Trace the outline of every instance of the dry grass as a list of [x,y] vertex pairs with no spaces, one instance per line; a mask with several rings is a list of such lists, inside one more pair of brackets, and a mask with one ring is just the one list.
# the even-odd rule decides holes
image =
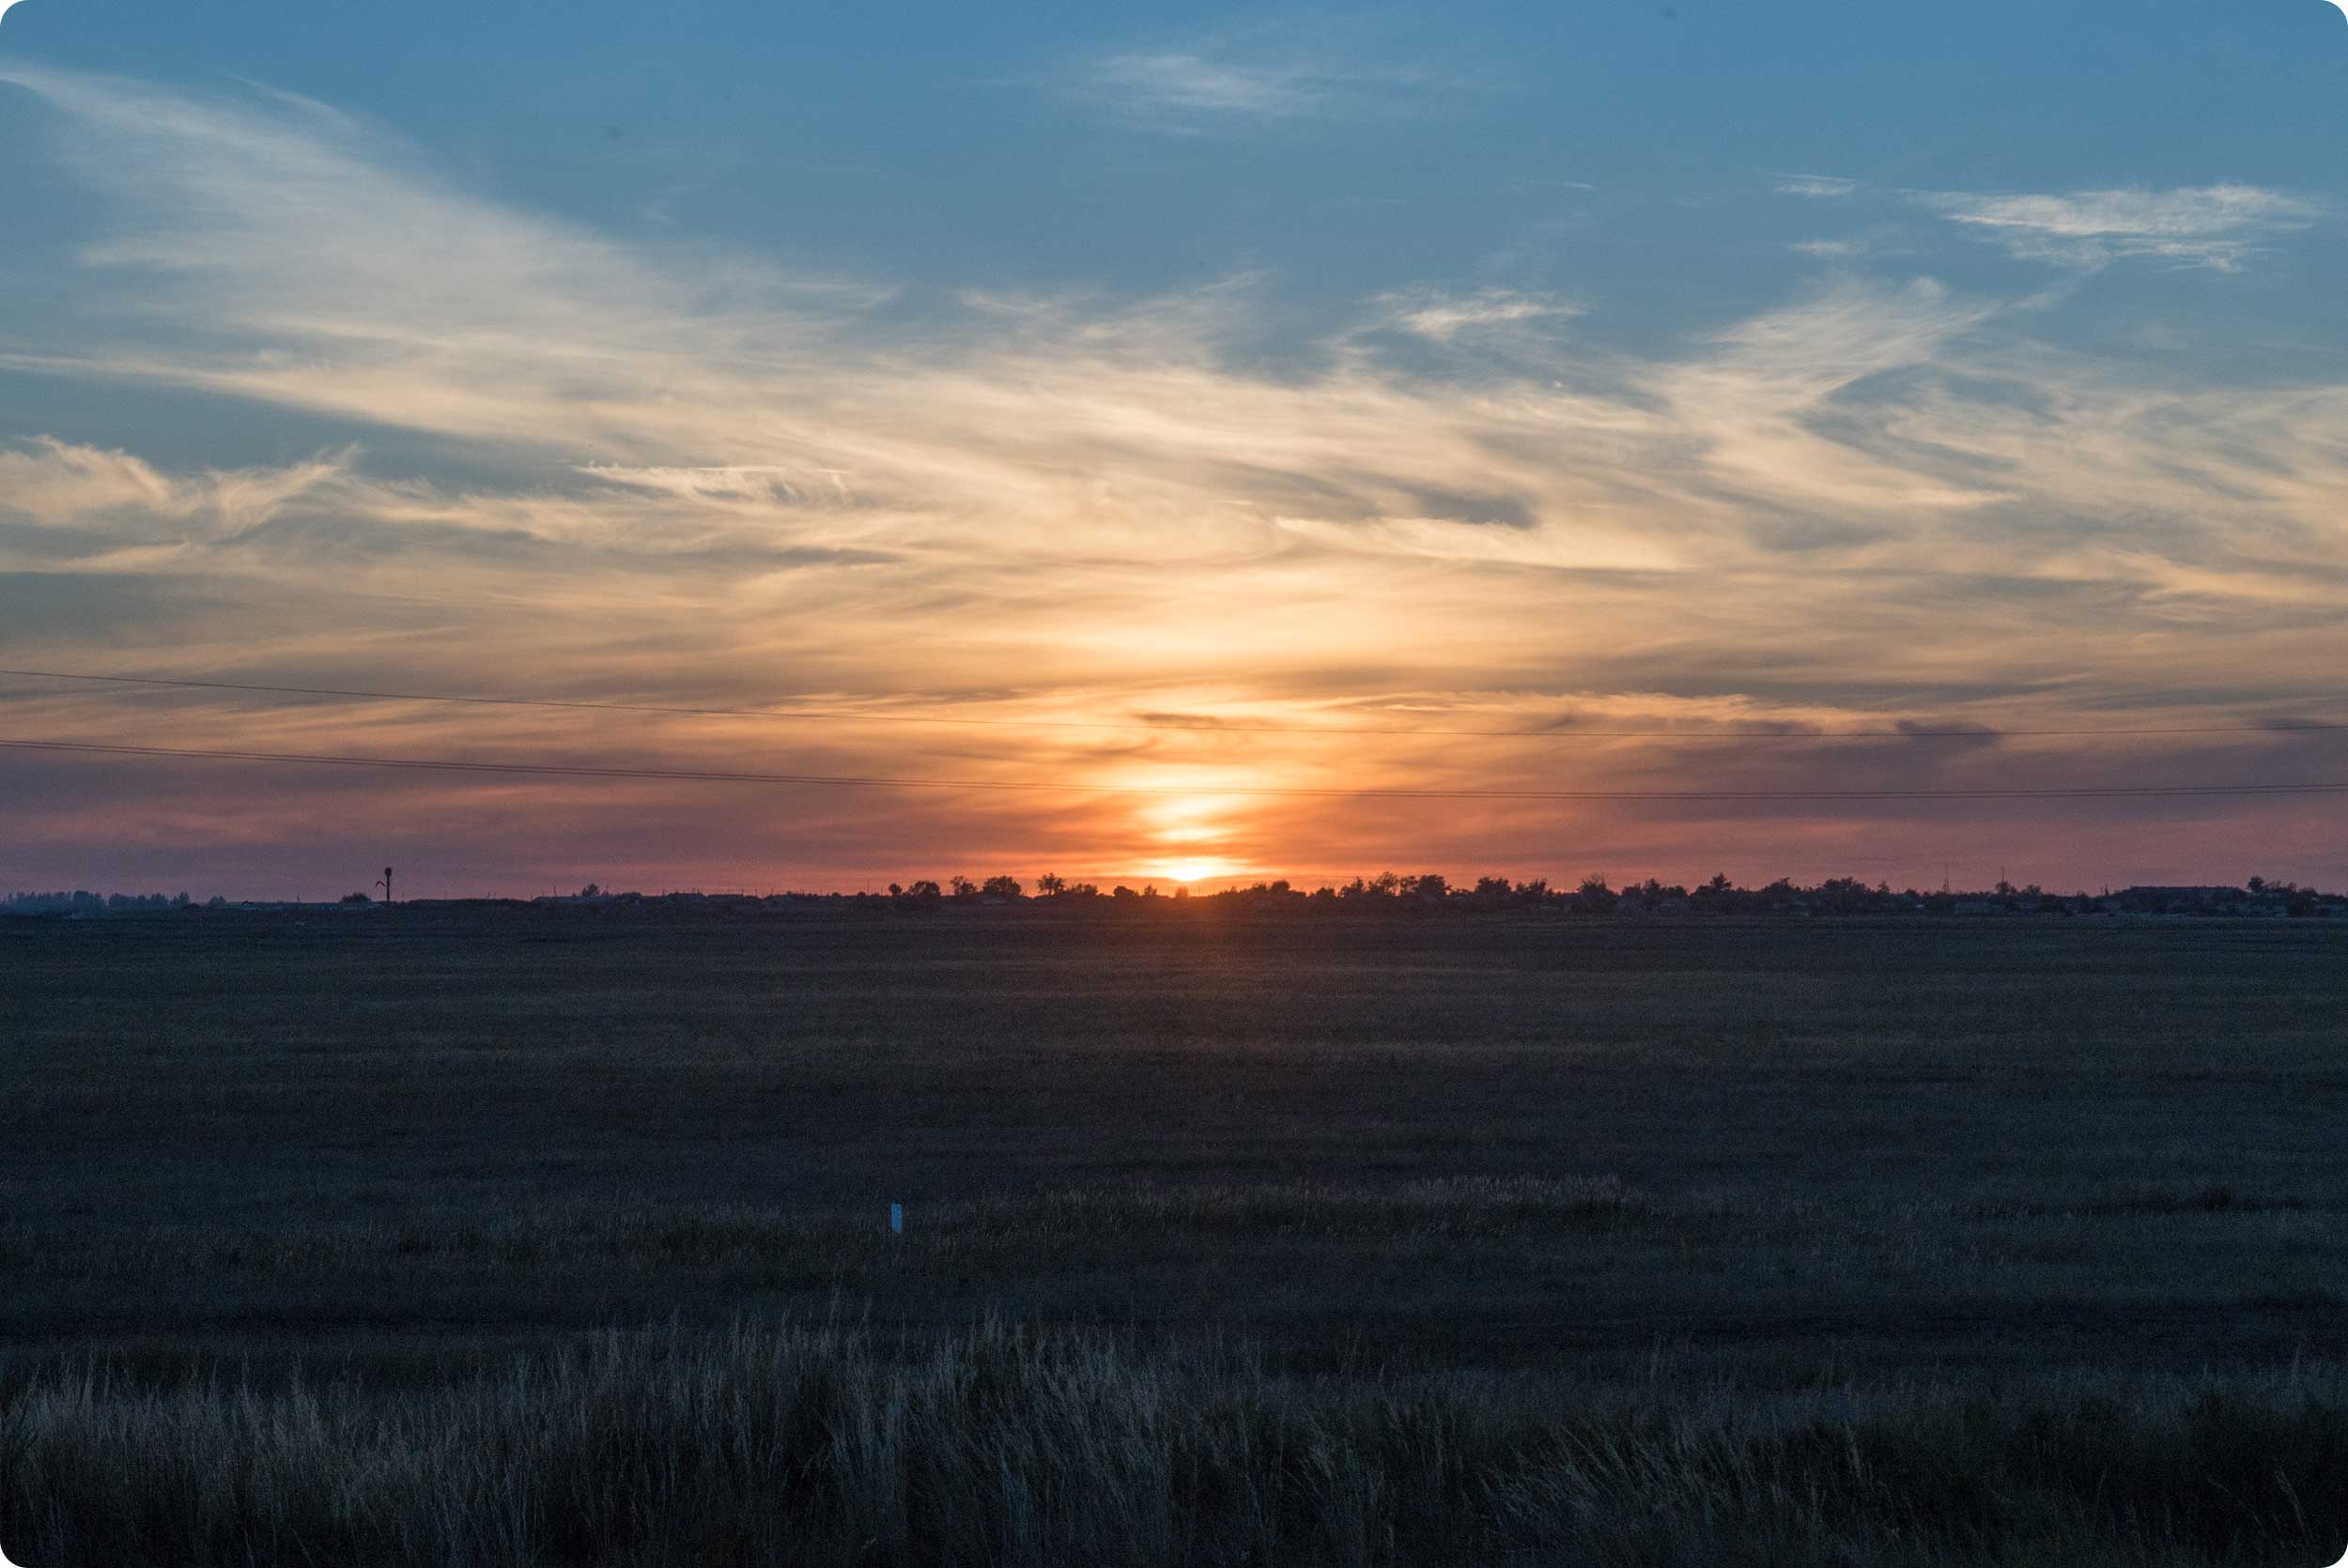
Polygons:
[[612,1334],[518,1359],[500,1374],[426,1391],[386,1392],[340,1382],[248,1383],[228,1369],[162,1390],[97,1367],[22,1369],[8,1380],[0,1427],[0,1508],[12,1555],[39,1568],[191,1568],[263,1563],[427,1565],[1065,1565],[1309,1564],[1853,1565],[2318,1563],[2348,1530],[2348,1375],[2337,1367],[2232,1380],[2040,1378],[2002,1388],[1823,1388],[1772,1394],[1482,1376],[1286,1378],[1243,1349],[1136,1348],[1105,1334],[989,1327],[915,1348],[837,1327]]

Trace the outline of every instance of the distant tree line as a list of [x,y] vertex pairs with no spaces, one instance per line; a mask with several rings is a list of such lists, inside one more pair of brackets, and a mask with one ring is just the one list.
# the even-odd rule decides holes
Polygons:
[[[2064,894],[2002,881],[1982,891],[1899,889],[1842,876],[1806,886],[1783,877],[1758,888],[1737,885],[1722,874],[1692,887],[1652,880],[1615,888],[1604,875],[1590,875],[1569,889],[1538,878],[1518,883],[1498,874],[1458,884],[1440,873],[1403,875],[1390,871],[1306,890],[1285,879],[1230,887],[1197,899],[1202,905],[1354,911],[1426,909],[1592,915],[2116,914],[2280,915],[2348,915],[2348,897],[2254,876],[2242,887],[2143,887]],[[919,910],[956,904],[1191,900],[1189,889],[1178,885],[1168,897],[1154,884],[1101,886],[1046,872],[1036,879],[1032,896],[1016,878],[1002,874],[981,881],[965,876],[888,885],[887,900],[897,908]]]
[[[69,892],[16,892],[0,900],[0,912],[19,914],[69,914],[96,915],[190,908],[193,902],[189,893],[134,895],[116,893],[103,896],[85,889]],[[212,907],[224,906],[226,900],[216,895],[209,901]]]
[[[915,912],[960,906],[1006,905],[1172,907],[1360,914],[1444,912],[1619,917],[1732,915],[2124,915],[2260,917],[2348,916],[2348,895],[2253,876],[2241,886],[2139,886],[2095,893],[2058,893],[2003,881],[1979,891],[1898,889],[1845,876],[1804,886],[1784,877],[1758,887],[1739,886],[1722,874],[1693,887],[1650,880],[1619,887],[1594,874],[1569,888],[1537,878],[1517,883],[1498,874],[1455,884],[1439,872],[1407,876],[1390,871],[1307,890],[1281,878],[1195,896],[1186,886],[1113,884],[1108,888],[1047,872],[1036,878],[1032,893],[1013,875],[891,883],[885,893],[751,895],[616,892],[590,883],[574,895],[521,901],[610,906],[657,902],[808,903],[881,906]],[[0,914],[85,916],[231,907],[219,895],[198,907],[188,894],[105,895],[78,891],[14,893],[0,900]],[[348,905],[371,904],[368,895],[354,893],[340,900]]]

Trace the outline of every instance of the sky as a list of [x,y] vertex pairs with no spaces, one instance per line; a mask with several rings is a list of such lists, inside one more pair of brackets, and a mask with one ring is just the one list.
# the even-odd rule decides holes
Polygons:
[[[955,873],[1144,882],[1473,875],[2106,885],[2280,878],[2348,886],[2346,796],[1960,794],[2347,781],[2348,650],[2348,17],[2327,0],[1992,1],[1958,10],[1832,0],[1185,10],[1163,6],[317,5],[23,0],[0,17],[0,740],[618,770],[635,777],[451,772],[0,747],[0,889],[85,886],[322,898],[366,886],[388,860],[413,896],[618,887],[858,888]],[[521,699],[566,706],[378,700],[61,680],[57,673]],[[712,772],[895,782],[798,784],[641,776]]]

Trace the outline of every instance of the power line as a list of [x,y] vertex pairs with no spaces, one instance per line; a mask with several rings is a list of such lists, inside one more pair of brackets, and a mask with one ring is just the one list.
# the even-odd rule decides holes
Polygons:
[[1543,729],[1524,730],[1291,725],[982,717],[958,715],[888,714],[839,709],[744,709],[377,690],[39,670],[0,669],[0,677],[21,677],[171,688],[358,699],[775,720],[997,728],[1303,735],[1322,737],[1393,736],[1568,741],[1597,739],[1734,740],[1811,742],[1854,739],[1937,740],[2041,737],[2136,737],[2229,734],[2283,734],[2348,731],[2348,723],[2287,721],[2276,723],[2183,727],[1859,729],[1827,731]]
[[1163,795],[1199,794],[1277,797],[1604,802],[2088,799],[2348,795],[2348,782],[2254,784],[1908,790],[1536,790],[1292,787],[1206,784],[1150,785],[645,768],[291,753],[0,738],[0,748],[166,759],[234,761],[481,774],[798,786]]

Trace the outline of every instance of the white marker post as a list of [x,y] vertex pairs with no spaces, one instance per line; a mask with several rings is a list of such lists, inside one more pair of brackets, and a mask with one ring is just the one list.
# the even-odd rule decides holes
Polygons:
[[902,1203],[891,1203],[889,1207],[889,1227],[892,1234],[902,1235],[904,1228],[904,1208]]

